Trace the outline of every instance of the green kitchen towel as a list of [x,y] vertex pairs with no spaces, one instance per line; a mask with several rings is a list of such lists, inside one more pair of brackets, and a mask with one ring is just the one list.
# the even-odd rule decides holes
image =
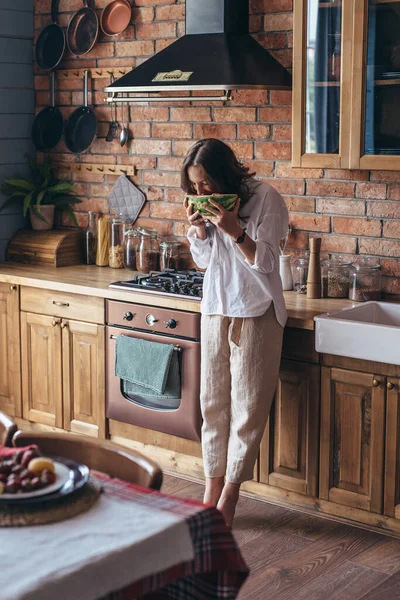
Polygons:
[[164,394],[168,375],[170,369],[172,356],[174,352],[174,346],[171,344],[165,344],[121,335],[117,337],[116,344],[115,375],[124,380],[151,390],[157,394]]
[[181,385],[179,361],[179,357],[177,352],[173,352],[172,356],[164,393],[160,394],[154,392],[148,388],[131,382],[126,380],[122,380],[122,391],[129,396],[140,396],[153,404],[153,405],[165,408],[179,408],[179,403],[169,401],[174,400],[178,400],[181,396]]

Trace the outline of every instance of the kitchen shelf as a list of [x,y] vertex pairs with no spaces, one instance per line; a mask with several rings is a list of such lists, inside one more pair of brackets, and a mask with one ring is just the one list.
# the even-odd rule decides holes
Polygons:
[[121,175],[123,174],[133,176],[137,175],[137,170],[135,166],[121,165],[108,165],[104,164],[82,163],[71,163],[59,161],[54,161],[52,166],[67,170],[71,172],[86,172],[95,174],[112,175]]

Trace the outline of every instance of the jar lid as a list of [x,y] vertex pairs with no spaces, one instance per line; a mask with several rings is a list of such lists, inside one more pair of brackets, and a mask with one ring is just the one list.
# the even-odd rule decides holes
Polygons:
[[176,248],[181,246],[181,242],[180,242],[176,240],[164,240],[160,242],[160,247],[163,248],[169,248],[173,247]]
[[293,259],[292,264],[296,266],[304,266],[302,267],[308,266],[309,262],[309,259],[305,257],[297,257]]
[[138,233],[136,229],[129,229],[125,231],[125,235],[129,237],[138,237]]
[[358,272],[367,271],[377,271],[381,268],[379,264],[372,260],[367,258],[365,259],[361,259],[356,263],[352,264],[353,269]]
[[328,268],[332,267],[333,268],[341,268],[345,267],[347,268],[352,264],[351,261],[343,257],[339,256],[334,256],[329,259],[327,259],[323,261],[323,265],[327,267]]
[[149,228],[138,227],[137,230],[138,234],[151,237],[157,237],[158,233],[157,230]]

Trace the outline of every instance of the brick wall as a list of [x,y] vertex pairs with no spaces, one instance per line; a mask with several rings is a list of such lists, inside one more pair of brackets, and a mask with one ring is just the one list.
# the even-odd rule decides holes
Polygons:
[[[135,181],[146,192],[148,200],[136,224],[155,227],[162,233],[181,237],[187,253],[187,245],[184,237],[187,229],[179,184],[179,171],[183,157],[194,141],[203,137],[217,137],[227,142],[250,167],[282,193],[290,211],[293,231],[288,244],[292,252],[307,249],[309,235],[322,234],[324,252],[368,255],[380,258],[384,274],[384,290],[390,294],[400,294],[400,235],[399,230],[400,208],[400,178],[396,172],[335,170],[331,169],[292,169],[290,165],[291,145],[291,92],[245,91],[235,93],[233,102],[226,106],[221,103],[174,103],[170,108],[164,104],[132,105],[129,109],[129,129],[131,138],[128,147],[121,148],[118,142],[106,143],[104,139],[111,116],[110,108],[104,104],[104,89],[109,80],[94,79],[90,99],[94,105],[99,122],[98,136],[88,153],[79,158],[68,153],[61,143],[57,150],[59,160],[99,163],[135,164],[139,170]],[[116,41],[103,36],[90,54],[79,60],[67,55],[60,68],[124,66],[137,65],[184,33],[184,2],[173,0],[135,0],[131,25]],[[292,0],[251,0],[251,30],[260,43],[274,54],[283,65],[290,68],[292,56]],[[79,224],[85,226],[88,210],[107,212],[106,198],[116,178],[97,174],[74,174],[77,190],[83,200],[78,213]],[[66,118],[82,100],[81,81],[57,76],[56,100]],[[35,33],[50,21],[50,0],[35,0]],[[35,80],[37,109],[48,103],[48,77],[36,73]],[[66,26],[72,13],[83,5],[81,0],[60,0],[60,25]],[[103,8],[110,0],[97,0],[97,9]],[[121,106],[117,114],[121,119]]]

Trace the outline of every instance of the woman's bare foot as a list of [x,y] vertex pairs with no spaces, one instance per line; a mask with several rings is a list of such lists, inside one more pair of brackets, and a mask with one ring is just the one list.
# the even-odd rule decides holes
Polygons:
[[205,491],[203,501],[204,504],[210,504],[216,507],[220,498],[222,491],[224,487],[224,477],[218,477],[216,478],[206,478]]
[[232,525],[239,496],[240,484],[236,484],[227,482],[224,487],[219,501],[217,507],[223,515],[225,522],[228,527],[232,527]]

